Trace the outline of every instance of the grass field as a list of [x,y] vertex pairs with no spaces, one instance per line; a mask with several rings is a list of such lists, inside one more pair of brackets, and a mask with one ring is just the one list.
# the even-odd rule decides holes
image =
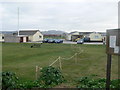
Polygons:
[[[11,71],[16,72],[17,76],[22,80],[34,80],[35,78],[35,69],[36,65],[42,67],[50,65],[52,62],[60,56],[65,58],[69,58],[70,57],[82,49],[83,50],[83,53],[79,54],[77,57],[77,63],[75,63],[75,58],[68,60],[62,60],[62,72],[68,82],[67,84],[69,85],[73,84],[72,82],[77,78],[83,76],[96,76],[93,78],[101,78],[106,77],[106,67],[107,57],[105,51],[105,46],[101,45],[80,45],[60,44],[44,44],[40,47],[36,48],[31,48],[29,47],[33,44],[27,43],[3,43],[2,46],[2,59],[3,71]],[[112,79],[117,79],[118,77],[118,58],[117,56],[113,56],[112,65]],[[58,67],[59,67],[59,63],[58,62],[53,66]],[[79,49],[80,47],[81,49]]]

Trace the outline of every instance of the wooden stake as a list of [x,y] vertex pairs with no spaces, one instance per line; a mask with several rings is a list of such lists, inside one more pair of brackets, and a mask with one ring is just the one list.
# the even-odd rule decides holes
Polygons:
[[61,58],[59,56],[59,58],[60,70],[62,70]]
[[78,61],[78,52],[76,55],[76,64]]
[[36,81],[38,78],[38,66],[36,66]]
[[75,65],[77,62],[77,52],[75,55]]

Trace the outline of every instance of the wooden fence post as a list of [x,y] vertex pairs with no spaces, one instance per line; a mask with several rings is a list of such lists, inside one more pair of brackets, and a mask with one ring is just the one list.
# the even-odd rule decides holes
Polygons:
[[36,66],[36,76],[35,74],[36,77],[36,81],[38,78],[38,66]]
[[59,56],[59,58],[60,70],[62,70],[62,66],[61,59]]
[[75,65],[77,62],[77,52],[75,55]]

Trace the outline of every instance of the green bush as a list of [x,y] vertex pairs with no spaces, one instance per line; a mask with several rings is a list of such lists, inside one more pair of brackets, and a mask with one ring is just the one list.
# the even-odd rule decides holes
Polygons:
[[24,89],[30,89],[38,87],[36,88],[42,88],[43,86],[37,81],[27,81],[23,82],[18,82],[17,87],[15,88]]
[[[106,84],[106,79],[102,78],[98,79],[93,79],[89,77],[82,77],[78,79],[77,82],[77,87],[80,88],[105,88]],[[120,86],[120,80],[118,79],[114,79],[116,80],[111,80],[111,83],[110,88],[119,88]]]
[[64,81],[63,77],[59,69],[52,67],[45,67],[41,70],[41,74],[38,80],[32,81],[25,81],[25,82],[18,80],[18,77],[16,77],[15,73],[11,72],[2,72],[2,88],[3,90],[12,89],[18,88],[19,89],[25,89],[40,88],[47,88],[52,87],[61,83]]
[[62,74],[59,69],[49,66],[48,67],[44,67],[40,72],[41,72],[41,74],[38,80],[39,80],[39,81],[44,87],[45,88],[49,88],[59,84],[63,82],[64,80],[64,76],[63,78]]
[[18,80],[18,77],[16,77],[15,73],[11,72],[2,72],[2,89],[5,90],[9,90],[7,89],[11,90],[16,88],[21,89],[27,89],[37,87],[42,88],[40,87],[44,87],[37,81],[25,81],[25,82]]
[[2,88],[3,90],[7,90],[9,88],[15,88],[17,86],[18,78],[19,77],[16,77],[15,73],[11,72],[2,72]]
[[110,87],[113,88],[120,88],[120,79],[117,80],[115,79],[111,81],[111,83]]

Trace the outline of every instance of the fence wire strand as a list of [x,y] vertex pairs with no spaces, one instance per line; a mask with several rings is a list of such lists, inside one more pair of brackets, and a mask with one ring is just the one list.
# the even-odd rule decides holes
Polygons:
[[52,62],[49,66],[51,66],[56,63],[59,59],[62,60],[69,60],[73,58],[78,55],[79,55],[85,51],[81,49],[81,47],[78,48],[79,47],[75,47],[73,47],[78,49],[76,50],[79,52],[77,52],[72,56],[68,58],[64,58],[59,56],[56,60]]

